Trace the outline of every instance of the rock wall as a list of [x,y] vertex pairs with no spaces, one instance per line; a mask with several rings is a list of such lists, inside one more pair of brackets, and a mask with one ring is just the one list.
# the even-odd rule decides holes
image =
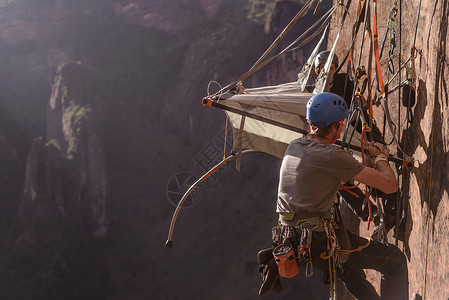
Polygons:
[[28,155],[26,166],[24,191],[19,210],[19,216],[29,219],[38,218],[48,219],[56,211],[74,225],[87,225],[88,229],[95,237],[100,238],[104,237],[108,230],[109,215],[108,210],[108,192],[104,149],[101,104],[104,94],[99,92],[92,75],[87,68],[74,63],[68,63],[59,68],[55,81],[47,112],[47,125],[46,138],[36,138]]
[[[398,168],[400,183],[404,193],[403,200],[407,213],[406,234],[404,243],[398,243],[407,255],[409,264],[410,295],[417,292],[426,299],[449,299],[449,270],[445,267],[449,261],[446,255],[449,238],[449,203],[448,199],[449,177],[447,169],[449,160],[448,151],[449,142],[448,137],[449,124],[448,95],[447,86],[449,82],[448,67],[448,18],[449,2],[445,0],[422,0],[420,16],[416,33],[416,56],[414,60],[416,67],[416,104],[411,108],[412,121],[407,123],[407,109],[401,103],[403,95],[397,91],[390,94],[388,104],[396,130],[395,134],[403,151],[414,158],[414,167],[408,171]],[[390,90],[398,84],[400,79],[412,78],[408,70],[415,33],[415,28],[418,15],[420,1],[399,1],[397,1],[398,12],[394,20],[396,46],[391,56],[396,71],[407,62],[407,66],[389,85]],[[341,58],[346,54],[352,39],[352,29],[357,13],[357,1],[352,1],[350,12],[342,31],[336,54]],[[377,1],[377,11],[379,38],[380,44],[385,35],[391,8],[395,0]],[[388,53],[390,49],[390,37],[386,39],[385,48],[381,63],[384,82],[394,76],[388,73]],[[342,14],[342,10],[331,20],[335,25],[331,31],[329,41],[330,46],[336,38]],[[383,129],[386,125],[383,120],[384,112],[383,104],[374,108],[374,116],[379,128]],[[362,65],[368,66],[368,56],[369,48],[367,44],[363,49]],[[360,51],[361,37],[359,33],[355,46],[356,60]],[[392,135],[387,127],[385,137],[386,142],[392,140]],[[394,153],[401,154],[394,142],[389,149]],[[390,236],[388,241],[395,242],[394,238]]]

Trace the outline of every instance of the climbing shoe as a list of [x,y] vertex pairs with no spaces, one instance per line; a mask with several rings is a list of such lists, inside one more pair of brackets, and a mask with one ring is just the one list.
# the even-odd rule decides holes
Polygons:
[[278,269],[277,265],[273,257],[267,264],[261,265],[259,270],[261,273],[263,281],[259,290],[259,295],[262,296],[266,294],[271,290],[278,292],[282,291],[282,287],[279,276]]

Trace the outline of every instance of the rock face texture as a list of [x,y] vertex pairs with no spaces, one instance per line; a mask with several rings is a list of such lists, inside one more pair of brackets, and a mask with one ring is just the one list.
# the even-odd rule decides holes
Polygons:
[[[396,44],[391,56],[396,73],[401,65],[407,63],[405,67],[389,85],[390,91],[402,80],[411,78],[410,62],[414,61],[416,68],[416,103],[407,115],[407,108],[402,105],[403,94],[398,91],[389,94],[388,103],[393,122],[396,126],[395,134],[404,152],[414,158],[414,168],[408,171],[399,170],[400,180],[404,193],[403,200],[407,211],[406,235],[404,243],[398,243],[407,255],[409,262],[410,293],[418,293],[426,299],[448,299],[449,270],[445,267],[448,261],[445,254],[447,250],[449,221],[448,217],[449,207],[448,190],[449,186],[448,175],[448,132],[449,128],[448,117],[448,100],[447,86],[449,81],[447,57],[449,49],[447,43],[449,1],[388,1],[377,1],[377,17],[380,43],[385,35],[393,3],[397,2],[398,12],[394,19],[395,40]],[[357,13],[357,4],[353,3],[347,20],[343,28],[336,52],[339,57],[344,57],[349,49],[352,29]],[[375,118],[380,129],[386,127],[386,141],[392,140],[392,134],[383,120],[385,103],[374,108]],[[384,82],[394,77],[388,73],[388,53],[390,49],[390,35],[388,35],[381,63]],[[416,35],[416,55],[414,60],[411,56],[420,2],[421,8]],[[364,53],[361,65],[368,66],[369,45],[363,48]],[[329,44],[333,43],[337,35],[338,27],[334,27],[330,34]],[[361,37],[359,33],[355,46],[355,58],[358,59]],[[397,145],[394,143],[389,146],[391,151],[401,156],[401,151],[397,149]],[[342,13],[333,16],[333,24],[339,24]],[[395,238],[390,237],[390,243]],[[408,117],[412,122],[407,122]]]

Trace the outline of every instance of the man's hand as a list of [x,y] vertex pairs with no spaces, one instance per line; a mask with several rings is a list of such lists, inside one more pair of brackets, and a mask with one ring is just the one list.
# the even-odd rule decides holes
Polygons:
[[388,158],[390,152],[387,146],[383,145],[382,143],[376,142],[374,144],[375,148],[376,147],[380,150],[382,154],[383,154]]
[[368,151],[369,155],[373,158],[375,158],[381,153],[381,149],[380,149],[374,145],[376,143],[372,142],[369,142],[368,147]]
[[369,155],[373,158],[375,158],[379,155],[382,154],[386,157],[384,158],[388,158],[389,154],[389,149],[384,145],[380,143],[376,142],[370,142],[368,145],[368,151]]
[[367,147],[369,155],[374,159],[375,158],[375,163],[378,169],[378,170],[369,167],[365,167],[362,171],[353,178],[355,180],[373,187],[377,188],[386,193],[392,193],[398,191],[398,183],[395,174],[391,168],[387,161],[389,152],[387,147],[381,144],[378,148],[374,142],[370,142]]

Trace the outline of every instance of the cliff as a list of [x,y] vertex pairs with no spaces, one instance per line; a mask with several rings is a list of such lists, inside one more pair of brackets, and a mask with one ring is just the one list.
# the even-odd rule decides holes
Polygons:
[[[448,1],[422,1],[417,30],[416,29],[420,1],[407,2],[397,1],[398,12],[392,23],[395,30],[395,38],[391,40],[391,29],[387,37],[381,63],[384,82],[394,77],[388,70],[388,53],[391,48],[390,41],[395,42],[395,48],[390,57],[397,73],[399,66],[407,62],[406,66],[388,86],[391,91],[401,80],[413,78],[409,69],[410,59],[415,61],[416,69],[416,102],[407,115],[407,108],[402,105],[403,92],[396,91],[389,95],[389,107],[393,122],[396,126],[395,134],[404,152],[413,157],[415,162],[414,166],[411,170],[397,169],[403,193],[403,201],[406,213],[406,230],[405,241],[399,245],[407,255],[409,264],[410,294],[418,293],[426,299],[447,299],[449,294],[448,285],[449,272],[444,266],[448,263],[444,254],[449,236],[446,230],[449,226],[448,215],[448,174],[447,170],[448,156],[448,101],[447,86],[449,79],[447,72],[447,55],[449,50],[446,42],[448,38]],[[357,13],[357,5],[353,3],[350,14],[343,28],[336,52],[339,57],[346,55],[352,39],[351,32]],[[377,15],[380,44],[385,35],[390,14],[394,1],[377,1]],[[374,108],[376,121],[379,128],[386,128],[386,140],[391,141],[392,135],[384,121],[384,104]],[[367,44],[363,49],[362,64],[368,68],[368,56],[369,48]],[[330,33],[329,45],[335,40],[338,29],[337,25]],[[360,42],[360,33],[355,45],[356,60],[361,49]],[[342,13],[333,16],[333,24],[339,24]],[[402,155],[393,142],[389,149],[394,153]],[[416,33],[416,58],[411,57]],[[394,238],[390,235],[389,242],[395,242]],[[407,122],[408,116],[411,122]]]
[[[149,1],[107,0],[85,1],[59,0],[0,0],[0,173],[0,228],[1,278],[0,299],[141,299],[151,297],[169,299],[255,299],[260,282],[255,254],[270,244],[270,228],[277,222],[274,210],[280,160],[261,154],[243,158],[241,173],[236,172],[232,165],[222,170],[201,187],[188,209],[183,209],[175,232],[173,250],[163,248],[174,207],[169,193],[185,191],[188,180],[194,180],[222,156],[225,120],[222,112],[201,106],[200,99],[207,94],[207,83],[214,80],[223,85],[247,71],[298,10],[304,1],[234,0],[181,0]],[[401,148],[415,159],[415,167],[408,171],[398,167],[406,216],[405,242],[397,242],[409,259],[410,292],[422,294],[427,299],[447,299],[449,294],[445,252],[448,239],[448,164],[447,28],[448,0],[429,1],[423,0],[416,38],[416,103],[408,114],[414,118],[407,123],[407,109],[402,106],[398,90],[389,95],[389,106]],[[283,56],[244,82],[247,87],[270,85],[293,80],[312,49],[306,48]],[[391,57],[396,70],[409,58],[413,43],[419,2],[398,1],[399,12],[395,19],[396,47]],[[282,294],[269,293],[266,300],[300,296],[310,299],[328,299],[328,287],[322,284],[319,272],[311,279],[297,278],[285,281]],[[358,5],[354,0],[337,46],[337,54],[341,60],[347,52]],[[393,0],[378,2],[379,40],[384,37]],[[381,105],[374,108],[376,122],[382,131],[385,127],[386,140],[391,142],[392,134],[383,121],[384,111]],[[328,45],[334,42],[343,11],[340,7],[334,17]],[[388,71],[389,36],[387,37],[382,64],[384,81],[393,76]],[[291,35],[296,36],[311,23],[308,14]],[[378,285],[380,279],[370,272],[369,277]],[[367,66],[366,46],[361,63]],[[401,154],[393,142],[390,151]],[[356,54],[360,47],[360,35],[355,44]],[[398,77],[391,82],[390,89],[399,83]],[[399,78],[405,79],[409,75],[404,69]],[[212,85],[211,93],[219,87]]]
[[[95,80],[86,68],[72,63],[61,65],[57,72],[47,112],[47,121],[46,140],[39,138],[34,140],[32,148],[27,158],[24,192],[19,211],[19,216],[27,219],[34,219],[36,214],[47,215],[58,212],[64,217],[73,220],[73,225],[82,224],[83,220],[87,220],[87,225],[94,236],[100,238],[106,235],[108,228],[108,216],[107,212],[108,202],[104,143],[101,106],[102,98],[106,93],[99,92],[95,85]],[[45,196],[52,210],[48,206],[43,208],[40,200]]]

